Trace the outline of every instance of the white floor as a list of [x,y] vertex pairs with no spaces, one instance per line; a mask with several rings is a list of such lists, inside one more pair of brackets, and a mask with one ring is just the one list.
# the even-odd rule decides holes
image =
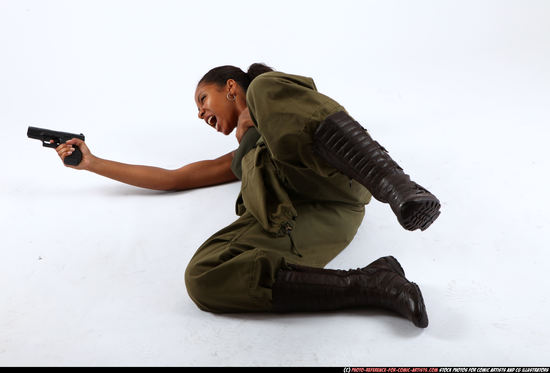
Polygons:
[[[0,366],[549,366],[550,332],[549,226],[550,55],[550,3],[543,1],[438,1],[276,2],[269,6],[254,1],[208,2],[208,6],[174,1],[0,1],[0,160]],[[182,273],[195,250],[209,235],[233,221],[238,183],[179,193],[165,193],[143,190],[62,166],[54,151],[26,138],[27,125],[84,133],[94,155],[125,162],[171,168],[224,154],[236,147],[235,138],[217,135],[197,119],[193,95],[196,82],[211,67],[230,63],[246,69],[252,62],[265,62],[279,70],[313,77],[320,91],[340,101],[417,181],[435,193],[443,202],[441,217],[426,232],[403,231],[388,206],[373,200],[354,242],[327,267],[345,269],[363,266],[383,255],[394,255],[402,262],[408,278],[422,286],[431,325],[422,331],[407,321],[380,311],[362,311],[285,315],[258,314],[214,315],[200,311],[187,296]]]

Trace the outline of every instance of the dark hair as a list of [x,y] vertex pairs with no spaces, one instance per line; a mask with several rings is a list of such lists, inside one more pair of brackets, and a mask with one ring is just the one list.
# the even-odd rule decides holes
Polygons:
[[237,67],[229,65],[221,66],[214,68],[207,72],[198,83],[197,85],[204,83],[215,83],[219,85],[224,86],[229,79],[235,80],[243,89],[246,93],[248,87],[254,78],[266,72],[274,71],[272,68],[262,63],[253,63],[248,69],[246,73],[244,71]]

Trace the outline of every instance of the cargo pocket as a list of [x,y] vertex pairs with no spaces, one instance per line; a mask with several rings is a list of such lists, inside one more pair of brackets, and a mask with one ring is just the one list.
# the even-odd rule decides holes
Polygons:
[[243,207],[253,215],[265,231],[272,233],[275,237],[280,237],[287,234],[289,226],[293,227],[297,214],[296,210],[285,189],[282,183],[277,176],[276,170],[265,144],[260,143],[257,147],[248,153],[242,160],[242,180],[241,193],[239,197],[242,201]]

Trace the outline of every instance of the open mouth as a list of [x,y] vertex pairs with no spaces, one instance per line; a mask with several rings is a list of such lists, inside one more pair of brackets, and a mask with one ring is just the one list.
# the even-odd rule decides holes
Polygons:
[[217,121],[217,120],[216,116],[213,115],[207,118],[207,122],[209,125],[217,130],[218,130]]

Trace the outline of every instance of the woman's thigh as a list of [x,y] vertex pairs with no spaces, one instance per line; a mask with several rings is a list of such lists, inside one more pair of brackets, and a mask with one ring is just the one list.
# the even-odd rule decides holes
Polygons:
[[294,229],[291,235],[297,250],[293,250],[290,236],[276,237],[264,230],[254,217],[246,213],[232,224],[213,235],[199,248],[187,267],[185,279],[189,295],[201,309],[213,312],[267,311],[271,309],[271,287],[275,280],[279,269],[289,263],[318,267],[323,267],[347,246],[355,235],[364,215],[364,209],[343,204],[300,203],[296,206],[298,213]]

